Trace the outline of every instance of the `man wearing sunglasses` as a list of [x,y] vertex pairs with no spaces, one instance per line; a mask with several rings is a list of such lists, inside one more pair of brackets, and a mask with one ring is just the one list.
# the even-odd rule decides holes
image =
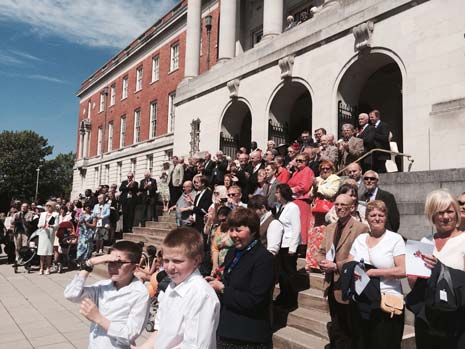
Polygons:
[[[73,302],[81,302],[80,313],[91,322],[89,338],[89,348],[127,348],[131,345],[135,345],[135,340],[142,332],[147,318],[149,307],[149,297],[146,287],[133,275],[136,269],[142,253],[141,247],[132,241],[120,241],[115,243],[110,254],[91,258],[82,264],[80,272],[65,289],[64,294],[65,298]],[[107,264],[110,278],[96,283],[90,286],[84,286],[87,278],[93,267],[100,264]]]
[[396,232],[398,231],[400,223],[400,217],[398,209],[394,195],[387,191],[383,190],[378,187],[379,181],[379,176],[377,172],[370,170],[364,173],[363,179],[366,189],[364,196],[364,200],[367,202],[375,200],[379,200],[383,201],[386,205],[388,213],[387,216],[386,229]]

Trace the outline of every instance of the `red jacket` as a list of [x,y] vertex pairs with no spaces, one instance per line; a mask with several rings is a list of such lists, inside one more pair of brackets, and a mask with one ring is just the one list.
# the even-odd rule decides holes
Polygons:
[[292,190],[295,199],[306,199],[310,198],[309,193],[312,186],[312,183],[315,176],[313,172],[309,167],[306,167],[301,170],[296,172],[288,182],[288,184]]

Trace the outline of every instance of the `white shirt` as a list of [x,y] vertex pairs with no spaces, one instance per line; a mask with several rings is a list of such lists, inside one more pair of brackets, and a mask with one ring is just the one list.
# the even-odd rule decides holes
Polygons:
[[219,322],[220,304],[217,296],[214,290],[203,278],[197,269],[187,278],[183,282],[176,286],[172,281],[168,286],[162,299],[160,302],[155,321],[155,329],[158,331],[155,348],[159,349],[182,348],[200,348],[205,349],[216,348],[216,332]]
[[281,247],[284,248],[289,248],[289,252],[294,253],[297,249],[300,243],[301,232],[300,215],[300,209],[296,204],[292,202],[288,202],[284,207],[279,217],[279,220],[283,226],[284,230]]
[[464,271],[465,269],[464,263],[465,251],[465,234],[463,231],[461,234],[454,237],[449,238],[440,251],[439,251],[434,247],[433,255],[439,259],[441,263],[451,268],[452,268]]
[[[367,233],[360,234],[355,240],[351,248],[350,253],[354,258],[355,261],[359,261],[363,258],[365,262],[374,266],[379,269],[395,268],[394,257],[402,255],[405,255],[405,244],[400,234],[387,230],[377,245],[369,249],[366,243],[369,234]],[[395,279],[380,277],[380,290],[381,292],[402,294],[401,280]]]
[[111,322],[108,331],[91,322],[88,348],[96,349],[125,348],[129,349],[131,344],[135,346],[135,339],[142,333],[148,316],[149,304],[149,295],[146,288],[141,281],[134,277],[130,284],[117,290],[111,280],[106,280],[100,281],[90,286],[84,286],[85,278],[76,275],[64,292],[65,298],[73,302],[79,302],[86,297],[90,298],[97,306],[101,314]]
[[[267,229],[267,250],[274,254],[278,253],[280,248],[283,235],[284,231],[283,226],[278,219],[272,220]],[[272,215],[272,211],[267,211],[260,219],[260,225]]]

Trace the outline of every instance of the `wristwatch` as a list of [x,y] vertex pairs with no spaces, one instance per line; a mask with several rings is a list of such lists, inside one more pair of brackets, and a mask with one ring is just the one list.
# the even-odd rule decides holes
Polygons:
[[91,272],[93,271],[93,264],[89,261],[91,260],[86,260],[85,262],[80,265],[80,270],[84,270],[90,273]]

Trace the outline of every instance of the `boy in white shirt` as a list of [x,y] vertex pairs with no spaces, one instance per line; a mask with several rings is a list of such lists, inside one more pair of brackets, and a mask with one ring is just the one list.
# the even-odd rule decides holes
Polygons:
[[[142,251],[141,247],[132,241],[120,241],[115,243],[110,254],[90,258],[81,266],[81,270],[66,288],[64,292],[65,299],[75,302],[81,302],[80,313],[91,321],[89,340],[89,348],[103,349],[110,348],[128,348],[135,343],[135,339],[142,333],[148,316],[149,304],[149,297],[146,287],[133,275],[141,258]],[[100,281],[90,286],[84,286],[86,280],[95,265],[108,263],[108,271],[110,279]]]
[[200,233],[191,228],[183,227],[172,230],[163,241],[163,267],[172,281],[166,290],[164,296],[159,305],[155,321],[155,331],[146,343],[138,348],[159,349],[184,348],[216,348],[216,332],[219,321],[220,303],[214,290],[203,278],[197,268],[201,263],[203,255],[203,241]]

